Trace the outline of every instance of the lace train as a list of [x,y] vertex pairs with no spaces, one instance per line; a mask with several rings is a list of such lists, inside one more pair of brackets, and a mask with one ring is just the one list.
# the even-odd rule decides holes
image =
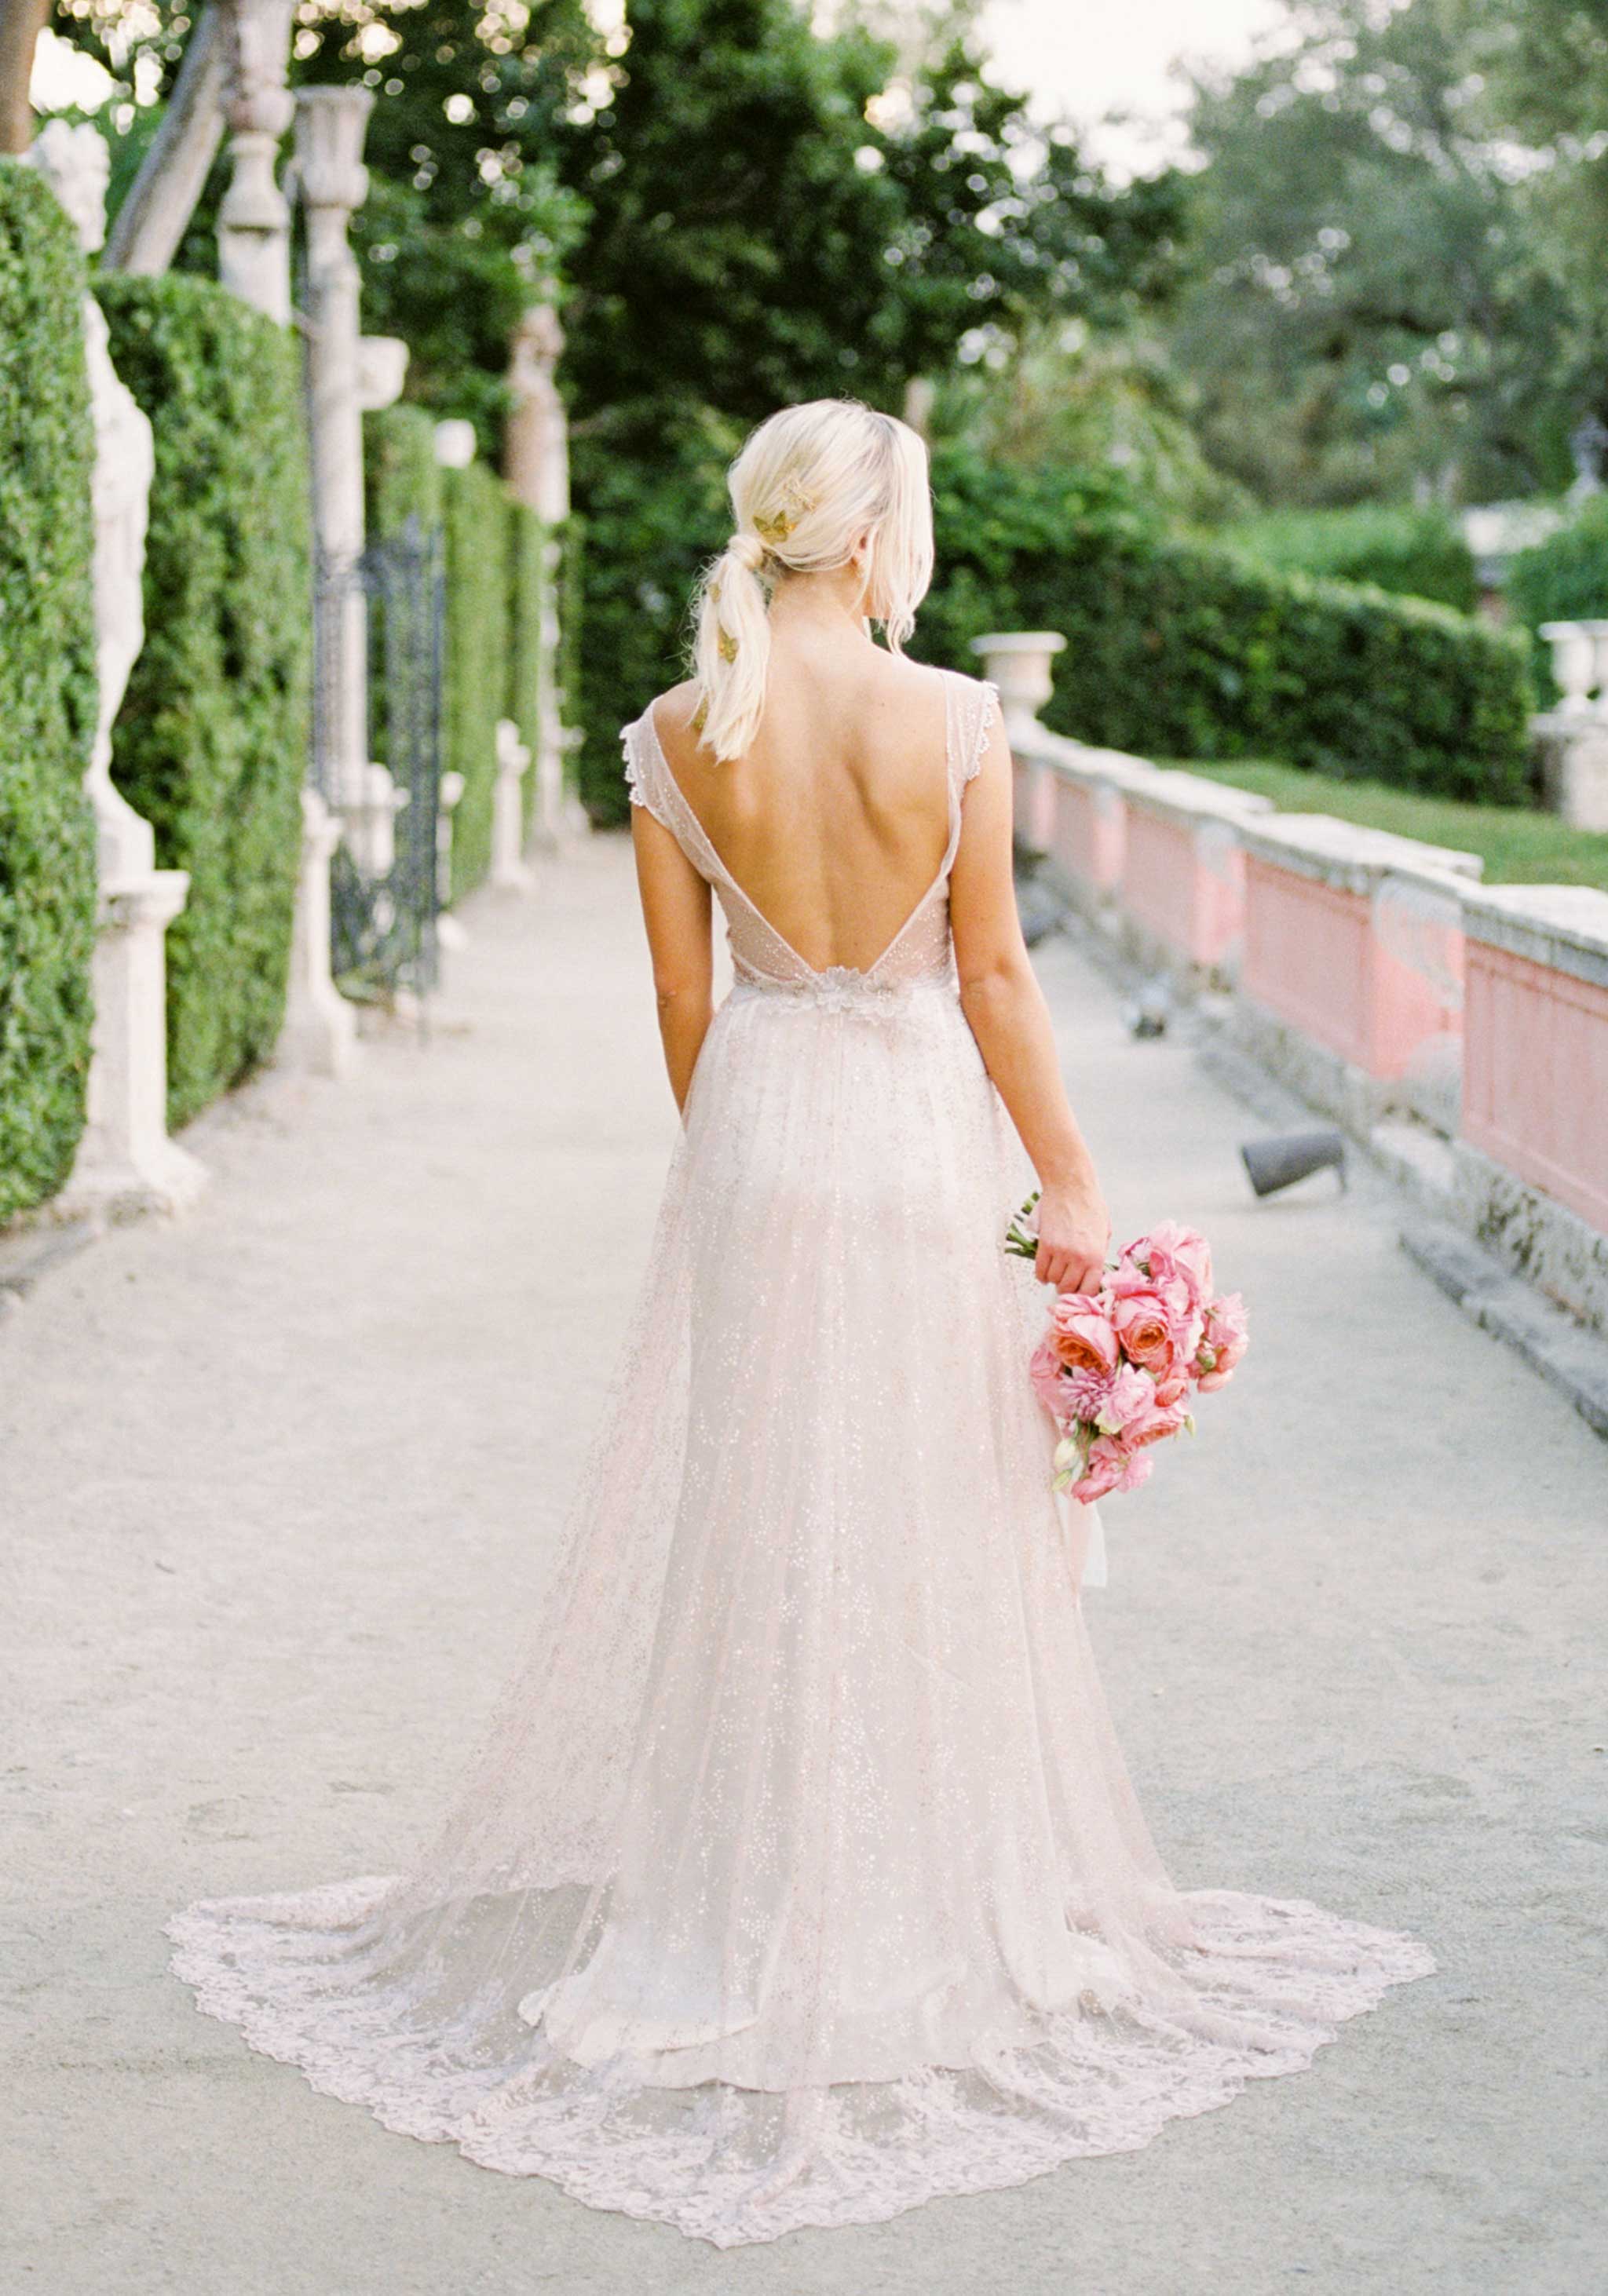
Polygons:
[[[888,2219],[931,2199],[1012,2187],[1079,2157],[1139,2150],[1169,2121],[1227,2103],[1250,2080],[1302,2070],[1344,2021],[1375,2005],[1388,1988],[1432,1971],[1432,1956],[1415,1939],[1338,1917],[1306,1902],[1206,1891],[1185,1896],[1194,1942],[1151,1956],[1145,1991],[1042,2018],[1038,2038],[978,2036],[964,2062],[923,2066],[897,2079],[775,2094],[717,2082],[684,2089],[646,2086],[627,2058],[588,2069],[563,2058],[513,2015],[490,2016],[485,1992],[455,2033],[422,2021],[418,1995],[398,1988],[353,1990],[349,1928],[369,1926],[397,1885],[372,1879],[296,1895],[197,1905],[168,1923],[176,1972],[193,1987],[201,2009],[238,2027],[255,2051],[299,2068],[316,2090],[367,2107],[386,2128],[425,2141],[454,2143],[470,2161],[510,2175],[541,2175],[590,2206],[665,2222],[721,2248],[771,2240],[793,2230]],[[491,2055],[487,2042],[505,2031],[511,2054]]]

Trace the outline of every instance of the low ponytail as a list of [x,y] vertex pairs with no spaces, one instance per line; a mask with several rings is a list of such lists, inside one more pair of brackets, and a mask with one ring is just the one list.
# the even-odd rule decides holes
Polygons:
[[722,761],[742,755],[752,741],[764,704],[770,642],[767,546],[757,533],[738,531],[706,570],[698,598],[693,668],[700,695],[697,724],[702,742]]
[[770,650],[769,604],[776,583],[786,576],[831,573],[847,566],[868,538],[863,611],[882,626],[890,648],[897,653],[908,636],[933,570],[931,511],[925,446],[915,432],[894,418],[847,400],[819,400],[783,410],[753,432],[727,475],[736,529],[719,556],[707,568],[696,598],[693,667],[696,700],[693,722],[704,745],[723,761],[742,756],[752,744],[764,708]]

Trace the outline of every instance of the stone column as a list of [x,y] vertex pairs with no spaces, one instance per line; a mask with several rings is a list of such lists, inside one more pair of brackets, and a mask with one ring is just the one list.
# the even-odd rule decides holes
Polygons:
[[359,86],[306,86],[296,91],[296,151],[299,190],[307,221],[308,332],[308,365],[315,535],[324,599],[318,619],[320,701],[316,778],[331,808],[340,815],[353,858],[367,874],[382,874],[392,865],[397,796],[390,774],[368,757],[367,616],[358,570],[365,538],[363,439],[364,352],[359,317],[360,275],[347,238],[350,216],[366,196],[367,176],[360,155],[373,95]]
[[226,82],[223,109],[230,131],[231,182],[220,205],[217,227],[220,282],[238,296],[283,325],[290,321],[289,205],[275,175],[279,142],[292,119],[294,103],[285,86],[293,0],[217,0],[225,18]]
[[551,850],[587,826],[584,813],[567,800],[565,759],[568,744],[558,681],[560,646],[557,585],[562,553],[552,534],[570,514],[567,416],[554,375],[564,340],[556,313],[549,304],[540,302],[528,308],[513,339],[508,382],[512,403],[505,436],[505,478],[514,496],[536,512],[551,537],[545,543],[545,580],[539,648],[539,713],[536,754],[536,798],[532,828],[533,839]]
[[[96,824],[99,898],[93,977],[94,1014],[86,1127],[62,1209],[123,1212],[182,1209],[205,1185],[205,1167],[167,1136],[165,932],[188,895],[187,873],[155,868],[153,832],[111,783],[112,726],[144,639],[143,576],[153,447],[151,423],[112,370],[104,317],[92,297],[81,307],[95,443],[93,489],[98,710],[85,787]],[[93,126],[53,121],[45,129],[28,156],[56,192],[87,252],[103,245],[109,162],[105,144]]]

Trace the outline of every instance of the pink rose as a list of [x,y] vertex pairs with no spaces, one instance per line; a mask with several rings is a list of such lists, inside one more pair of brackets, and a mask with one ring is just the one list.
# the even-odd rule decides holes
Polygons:
[[1091,1447],[1084,1474],[1072,1487],[1072,1496],[1087,1505],[1114,1491],[1136,1488],[1149,1478],[1153,1463],[1147,1457],[1131,1456],[1118,1439],[1102,1436]]
[[1121,1429],[1121,1441],[1131,1451],[1138,1451],[1179,1432],[1188,1421],[1188,1412],[1181,1401],[1164,1406],[1156,1405]]
[[1200,1345],[1194,1358],[1199,1383],[1203,1391],[1210,1391],[1225,1385],[1248,1349],[1248,1320],[1242,1295],[1235,1293],[1214,1299],[1207,1310]]
[[1058,1299],[1052,1312],[1050,1341],[1063,1365],[1071,1370],[1110,1371],[1115,1368],[1119,1357],[1118,1344],[1105,1302],[1092,1295],[1071,1292]]
[[1174,1368],[1155,1381],[1154,1398],[1158,1406],[1167,1407],[1176,1404],[1187,1395],[1190,1381],[1190,1373],[1186,1368],[1175,1364]]
[[1128,1292],[1114,1300],[1111,1317],[1123,1350],[1129,1360],[1154,1372],[1158,1377],[1173,1369],[1177,1357],[1174,1321],[1166,1300],[1157,1291],[1152,1289]]

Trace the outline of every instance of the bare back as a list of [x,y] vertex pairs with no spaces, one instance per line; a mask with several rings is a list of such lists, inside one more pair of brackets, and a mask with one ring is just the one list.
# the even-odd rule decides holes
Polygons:
[[946,708],[942,674],[878,649],[779,631],[772,647],[766,705],[756,739],[745,756],[722,763],[700,743],[693,728],[693,687],[679,686],[653,705],[653,726],[671,774],[723,865],[754,907],[810,967],[867,969],[882,955],[934,885],[949,839],[949,800],[946,773]]

